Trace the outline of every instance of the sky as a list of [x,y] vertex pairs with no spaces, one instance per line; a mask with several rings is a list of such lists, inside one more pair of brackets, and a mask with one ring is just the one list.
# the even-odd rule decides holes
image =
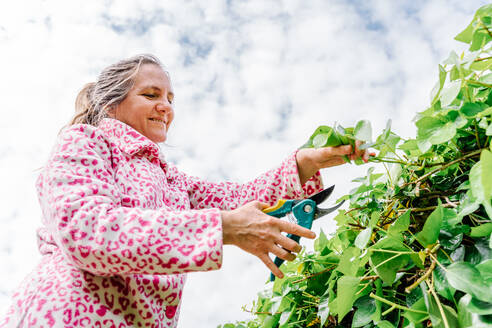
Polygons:
[[[275,166],[306,141],[317,126],[338,124],[351,127],[360,119],[370,120],[375,134],[379,133],[391,118],[393,131],[404,138],[414,137],[416,132],[412,118],[429,105],[430,92],[437,79],[437,66],[454,50],[460,54],[466,47],[453,39],[470,21],[476,9],[488,2],[477,0],[364,0],[276,0],[241,1],[236,0],[178,1],[151,0],[111,1],[21,0],[0,2],[0,112],[0,209],[0,315],[4,314],[10,303],[10,295],[40,259],[35,240],[35,229],[40,226],[40,211],[34,186],[39,170],[47,159],[58,132],[73,115],[75,97],[84,84],[95,80],[103,68],[121,59],[141,53],[152,53],[161,59],[170,74],[175,94],[175,119],[162,149],[169,161],[175,163],[182,171],[214,181],[247,181]],[[245,305],[248,309],[270,274],[260,260],[232,246],[225,246],[222,270],[189,274],[183,297],[179,327],[210,327],[250,317],[240,308]],[[369,166],[346,165],[321,171],[326,185],[336,184],[334,199],[348,193],[356,185],[350,180],[364,175]],[[331,216],[314,223],[313,231],[333,232],[336,228]],[[304,242],[305,248],[310,249],[313,243]]]

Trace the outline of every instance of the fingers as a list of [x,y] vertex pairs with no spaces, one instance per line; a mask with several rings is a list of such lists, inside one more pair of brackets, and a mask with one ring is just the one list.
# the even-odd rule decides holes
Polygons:
[[287,250],[295,253],[299,253],[302,249],[302,248],[298,243],[291,239],[285,236],[281,235],[275,240],[275,242],[276,244],[282,247]]
[[278,223],[281,230],[288,233],[302,237],[312,239],[316,238],[316,234],[312,231],[296,224],[280,220],[278,220]]
[[296,255],[291,253],[288,251],[280,247],[275,245],[270,250],[271,253],[280,258],[287,261],[293,261],[296,257]]
[[267,254],[261,254],[257,256],[260,258],[260,259],[269,269],[275,276],[281,279],[284,276],[282,272],[274,263]]
[[334,156],[342,156],[349,155],[351,154],[353,150],[351,145],[345,145],[341,146],[333,147],[328,147],[320,148],[319,151],[322,152],[322,155],[324,158]]

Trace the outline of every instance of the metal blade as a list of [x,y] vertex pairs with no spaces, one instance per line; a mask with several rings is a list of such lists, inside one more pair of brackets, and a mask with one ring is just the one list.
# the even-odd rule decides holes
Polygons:
[[316,194],[308,198],[314,201],[318,205],[325,201],[332,193],[334,189],[335,185],[333,185]]
[[314,217],[315,220],[330,213],[331,213],[341,207],[345,201],[344,199],[343,201],[334,206],[333,207],[324,209],[322,208],[317,207],[316,210]]

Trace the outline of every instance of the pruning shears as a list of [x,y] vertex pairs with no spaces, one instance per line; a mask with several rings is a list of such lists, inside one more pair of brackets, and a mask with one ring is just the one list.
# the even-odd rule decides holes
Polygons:
[[[299,225],[307,229],[311,229],[313,221],[338,209],[344,202],[343,201],[330,208],[320,208],[317,206],[325,201],[332,193],[335,186],[333,185],[308,198],[304,199],[287,200],[283,199],[279,200],[274,206],[264,209],[263,212],[269,215],[279,218],[286,217],[291,222]],[[285,261],[277,256],[274,261],[278,268]],[[297,242],[300,240],[300,236],[288,234],[287,237]],[[274,281],[275,277],[272,272],[269,280]]]

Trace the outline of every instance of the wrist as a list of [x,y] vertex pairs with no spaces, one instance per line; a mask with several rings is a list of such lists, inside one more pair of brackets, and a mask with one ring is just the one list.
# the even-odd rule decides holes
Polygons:
[[312,153],[312,149],[299,149],[296,154],[296,160],[299,177],[302,185],[310,179],[314,175],[320,170],[316,162],[312,160],[312,157],[308,154]]
[[220,211],[222,224],[223,242],[224,245],[228,244],[232,244],[232,237],[230,233],[230,222],[231,218],[230,215],[230,211]]

